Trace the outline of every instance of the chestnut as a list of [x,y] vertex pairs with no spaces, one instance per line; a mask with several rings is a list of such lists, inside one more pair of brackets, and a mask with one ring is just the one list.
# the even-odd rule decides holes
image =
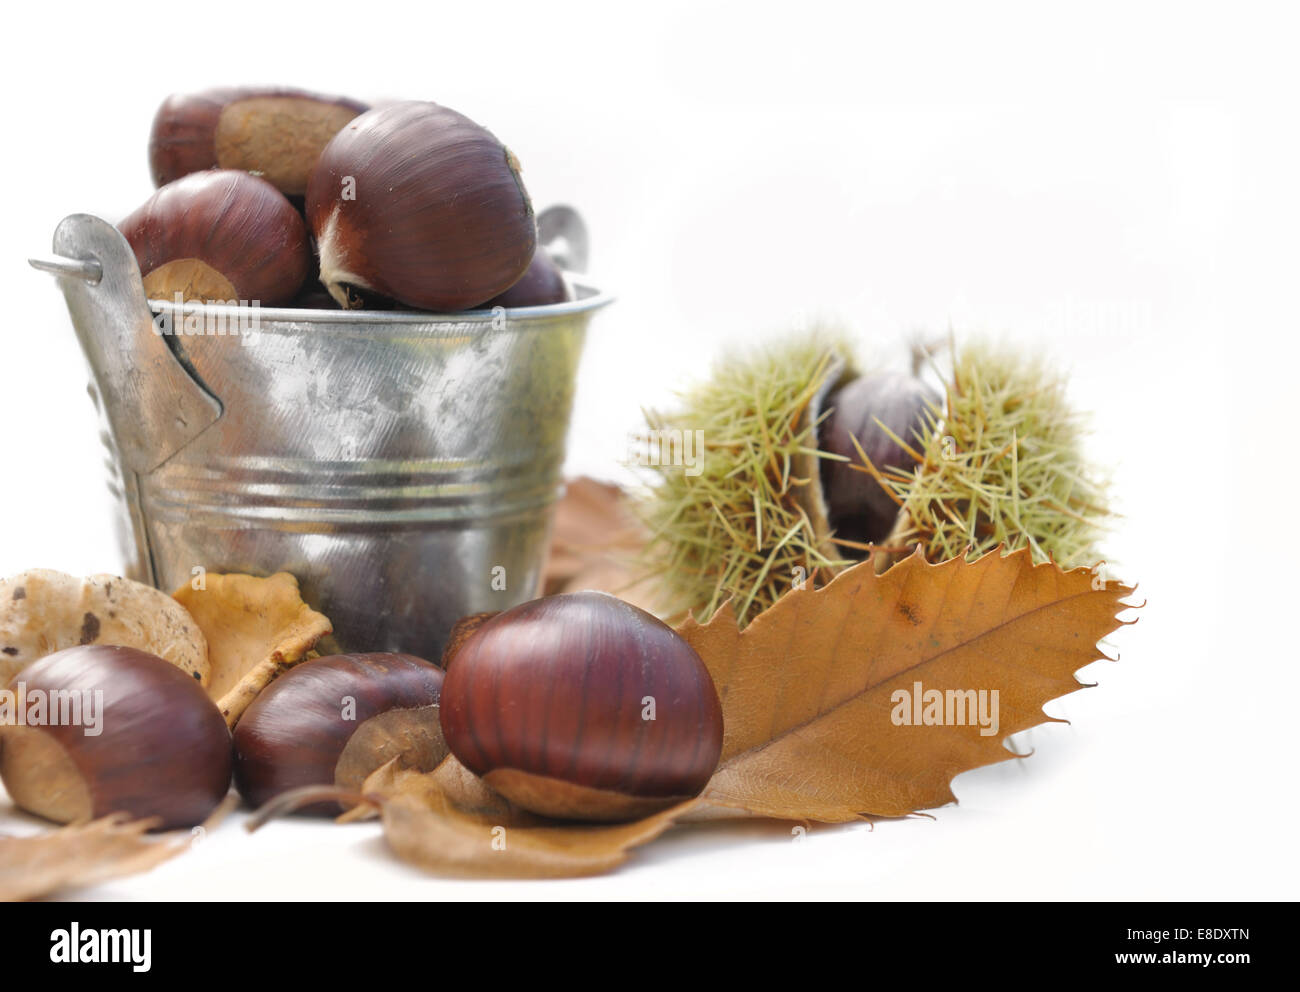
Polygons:
[[855,378],[828,398],[831,411],[819,430],[821,449],[848,458],[848,462],[822,459],[821,477],[830,523],[837,537],[864,543],[876,543],[886,538],[892,529],[899,507],[873,476],[852,466],[862,466],[862,458],[854,444],[855,439],[877,470],[896,469],[910,471],[916,461],[894,437],[917,449],[916,435],[927,429],[935,400],[932,392],[918,379],[902,373],[874,373]]
[[263,177],[288,197],[305,194],[308,178],[324,146],[348,122],[370,108],[354,100],[285,88],[270,89],[222,88],[191,94],[174,94],[166,99],[154,117],[149,144],[150,167],[155,186],[162,186],[191,173],[215,168],[244,170]]
[[485,309],[499,306],[507,308],[538,306],[568,301],[571,297],[570,288],[562,272],[546,251],[539,246],[535,251],[533,259],[522,277],[512,287],[482,305]]
[[308,233],[301,217],[284,196],[264,180],[236,170],[218,170],[190,175],[163,187],[118,225],[138,260],[148,298],[171,300],[179,293],[185,301],[255,302],[272,307],[292,300],[310,273],[311,261]]
[[524,187],[515,158],[490,132],[456,111],[428,102],[399,102],[367,112],[346,125],[327,145],[310,177],[306,197],[307,218],[317,242],[322,281],[343,307],[356,309],[368,294],[379,294],[421,310],[456,311],[484,303],[516,284],[530,264],[536,244],[536,225],[531,201]]
[[129,647],[91,645],[74,647],[47,656],[19,672],[0,696],[0,776],[12,800],[22,809],[62,824],[123,812],[135,818],[157,818],[162,829],[193,826],[202,822],[227,794],[231,780],[232,756],[230,735],[219,709],[195,679],[158,656]]
[[713,774],[721,753],[723,724],[720,702],[709,673],[693,647],[658,618],[606,593],[581,592],[536,599],[484,620],[451,655],[442,694],[441,721],[447,744],[459,761],[519,807],[560,819],[618,820],[639,818],[699,794]]
[[[245,711],[234,730],[235,785],[246,801],[259,806],[293,788],[317,785],[356,791],[371,772],[399,754],[409,766],[428,772],[447,756],[436,711],[444,676],[439,667],[414,656],[392,653],[323,656],[296,666],[268,686]],[[331,815],[340,811],[335,803],[317,803],[304,811]]]

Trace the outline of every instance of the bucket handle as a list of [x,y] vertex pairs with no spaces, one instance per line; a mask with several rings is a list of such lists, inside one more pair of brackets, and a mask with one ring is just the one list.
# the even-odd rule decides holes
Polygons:
[[41,257],[29,258],[29,264],[35,269],[60,276],[80,279],[93,286],[98,284],[102,279],[102,267],[96,259],[79,260],[54,255]]
[[584,220],[574,208],[564,204],[556,204],[545,209],[537,216],[538,240],[543,250],[562,271],[578,274],[586,273],[589,257],[589,234]]
[[102,412],[108,422],[116,451],[127,469],[142,474],[151,473],[222,417],[222,404],[186,371],[155,324],[135,257],[127,241],[111,224],[90,214],[72,214],[60,223],[53,238],[53,256],[30,259],[32,267],[58,276],[80,345],[90,366]]

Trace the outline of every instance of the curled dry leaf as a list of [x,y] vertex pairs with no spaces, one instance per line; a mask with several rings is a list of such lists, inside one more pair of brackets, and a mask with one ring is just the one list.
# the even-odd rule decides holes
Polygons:
[[187,584],[172,595],[187,609],[207,638],[211,672],[208,693],[217,703],[231,728],[261,690],[285,671],[307,658],[313,647],[333,629],[329,620],[303,602],[296,577],[283,571],[265,579],[241,574],[206,574],[201,590]]
[[448,756],[449,751],[442,733],[438,705],[390,710],[370,718],[359,726],[344,748],[335,769],[335,784],[341,789],[351,791],[360,789],[377,768],[395,762],[405,769],[423,772],[433,771]]
[[[383,768],[389,777],[378,781],[389,782],[398,771],[425,773],[435,771],[450,754],[442,733],[438,704],[428,706],[389,710],[364,720],[355,730],[340,754],[334,769],[333,781],[287,788],[261,804],[245,824],[251,833],[270,821],[292,813],[319,807],[319,812],[327,812],[326,807],[344,807],[336,822],[349,823],[379,816],[378,793],[370,794],[372,776]],[[254,710],[236,733],[237,748],[240,735],[252,728],[259,737],[276,734],[277,721],[266,722],[266,713]]]
[[0,901],[15,901],[41,898],[69,888],[89,886],[109,879],[147,871],[187,850],[192,842],[192,836],[152,838],[146,836],[156,820],[131,820],[123,814],[115,814],[88,823],[72,825],[33,836],[15,837],[0,835]]
[[362,792],[379,804],[386,840],[395,853],[404,860],[441,874],[525,878],[577,877],[602,873],[616,868],[627,859],[631,850],[656,838],[694,805],[692,800],[636,822],[613,825],[566,823],[546,819],[514,806],[449,756],[434,772],[424,774],[400,768],[394,761],[377,770],[365,783]]
[[[790,592],[741,631],[728,607],[703,626],[689,619],[678,631],[696,648],[712,674],[723,704],[725,731],[720,767],[708,786],[696,816],[725,809],[778,818],[844,822],[866,815],[899,816],[955,800],[949,784],[958,773],[1015,756],[1001,744],[1005,736],[1047,721],[1042,704],[1082,687],[1072,673],[1103,656],[1096,643],[1124,623],[1116,618],[1132,588],[1113,582],[1101,582],[1086,568],[1065,572],[1053,564],[1034,565],[1027,549],[1004,556],[995,551],[970,564],[958,558],[933,566],[916,554],[878,576],[869,561],[843,572],[822,590]],[[994,692],[985,698],[989,715],[996,699],[997,728],[986,735],[976,714],[980,692]]]
[[0,688],[4,688],[18,671],[45,656],[70,647],[91,644],[124,646],[150,652],[191,674],[206,687],[210,681],[208,647],[204,634],[184,608],[165,593],[131,580],[108,574],[82,578],[47,569],[34,569],[0,582]]

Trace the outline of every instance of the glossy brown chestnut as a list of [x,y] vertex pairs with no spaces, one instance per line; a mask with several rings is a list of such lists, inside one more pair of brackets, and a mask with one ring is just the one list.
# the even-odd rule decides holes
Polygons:
[[323,148],[344,125],[369,108],[358,101],[292,89],[225,88],[167,97],[154,118],[149,145],[150,166],[155,186],[163,186],[188,174],[215,168],[238,169],[258,174],[288,196],[301,196],[306,192],[307,180]]
[[889,431],[916,450],[916,435],[927,427],[934,395],[922,382],[907,374],[881,373],[862,376],[845,385],[827,400],[832,410],[820,429],[821,449],[844,456],[849,462],[822,460],[821,475],[830,522],[838,537],[867,543],[883,541],[892,529],[899,507],[874,477],[849,466],[863,463],[852,439],[856,438],[876,469],[892,468],[910,471],[916,460],[889,435]]
[[[237,723],[234,733],[236,787],[247,801],[258,806],[288,790],[311,785],[334,786],[355,792],[372,771],[399,755],[407,766],[429,772],[447,755],[436,712],[444,675],[440,668],[414,656],[390,653],[325,656],[294,667],[260,693]],[[339,812],[335,804],[315,804],[304,811],[327,814]]]
[[345,126],[325,148],[309,182],[306,199],[307,218],[317,241],[322,281],[343,307],[356,309],[369,291],[422,310],[455,311],[478,305],[505,291],[520,279],[532,259],[536,241],[535,217],[514,156],[489,132],[459,113],[432,103],[400,102],[370,111]]
[[187,176],[162,188],[118,225],[138,260],[148,298],[172,301],[178,292],[185,301],[218,301],[275,306],[291,301],[310,273],[311,259],[308,234],[302,218],[287,200],[268,182],[238,170],[216,170]]
[[558,266],[542,248],[537,247],[532,261],[522,277],[506,291],[483,304],[484,309],[499,306],[507,308],[538,306],[568,301],[571,297],[570,288]]
[[135,818],[158,817],[161,828],[191,827],[203,821],[228,793],[232,768],[231,738],[222,715],[195,678],[155,655],[127,647],[87,645],[56,652],[26,667],[12,679],[0,708],[0,777],[14,802],[21,808],[59,823],[124,812]]
[[543,598],[509,609],[483,622],[451,656],[442,696],[442,728],[448,745],[458,760],[517,805],[541,814],[564,819],[617,820],[638,818],[698,794],[712,776],[721,752],[723,725],[720,703],[708,671],[692,647],[671,628],[647,612],[604,593],[582,592]]

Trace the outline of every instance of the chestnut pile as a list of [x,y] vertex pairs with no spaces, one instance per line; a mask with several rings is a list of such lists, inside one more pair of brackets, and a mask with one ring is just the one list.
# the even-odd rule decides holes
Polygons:
[[458,311],[477,307],[542,305],[570,299],[570,289],[555,264],[538,247],[534,210],[516,158],[492,133],[460,113],[431,102],[403,101],[372,109],[357,101],[288,89],[223,89],[167,98],[156,115],[149,144],[150,168],[158,191],[118,225],[137,257],[148,298],[257,305]]
[[0,697],[0,780],[17,806],[55,822],[68,823],[123,812],[164,829],[197,826],[214,811],[233,783],[244,800],[260,806],[293,789],[315,789],[323,794],[298,811],[337,816],[342,796],[356,795],[369,775],[395,758],[406,768],[431,772],[450,754],[518,807],[565,820],[612,821],[636,819],[700,794],[722,754],[723,722],[720,702],[709,673],[693,648],[660,619],[610,595],[585,591],[535,600],[498,614],[470,618],[454,633],[441,667],[409,655],[387,653],[325,656],[298,664],[262,691],[230,731],[218,707],[191,674],[146,650],[101,644],[81,645],[51,654],[19,670]]
[[501,613],[467,618],[454,632],[440,668],[403,654],[319,658],[292,669],[260,694],[234,728],[235,784],[246,800],[260,806],[292,790],[319,787],[322,800],[294,807],[298,812],[335,815],[344,797],[355,796],[370,773],[396,757],[404,767],[431,772],[450,754],[493,789],[523,809],[556,819],[605,822],[637,819],[698,795],[713,775],[721,753],[723,734],[721,705],[709,673],[694,648],[658,618],[606,593],[581,592],[536,599]]
[[159,829],[196,826],[211,814],[228,793],[233,778],[242,796],[258,804],[289,788],[305,785],[334,785],[354,789],[375,769],[399,754],[408,766],[429,770],[447,755],[436,720],[442,670],[427,661],[397,653],[322,657],[296,666],[262,692],[238,722],[233,737],[221,712],[196,679],[160,657],[138,649],[98,644],[73,647],[44,657],[14,675],[0,703],[0,778],[16,806],[54,822],[69,823],[119,813],[155,821]]

